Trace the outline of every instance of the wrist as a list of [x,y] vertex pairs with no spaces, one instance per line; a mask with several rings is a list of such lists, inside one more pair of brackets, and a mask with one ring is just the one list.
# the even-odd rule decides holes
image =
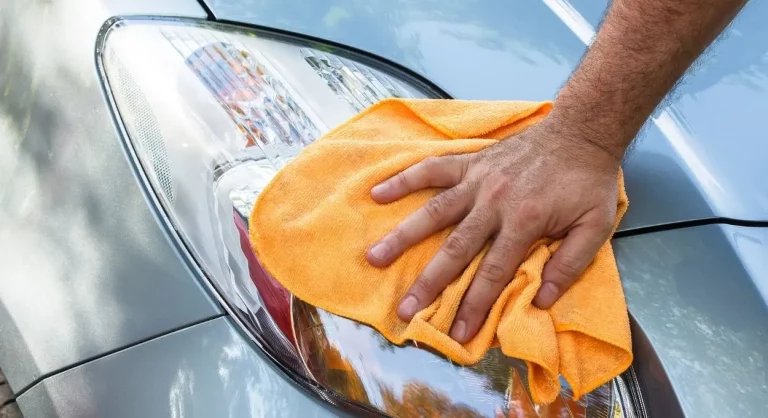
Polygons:
[[533,136],[540,144],[543,149],[548,149],[550,153],[559,154],[568,159],[584,164],[612,171],[618,170],[626,147],[620,144],[611,144],[610,140],[606,140],[602,138],[603,133],[599,133],[592,129],[580,119],[570,119],[559,113],[553,108],[552,112],[541,122],[531,129]]
[[627,148],[639,130],[642,125],[642,120],[638,126],[633,118],[616,111],[615,107],[601,99],[591,100],[589,94],[583,94],[577,97],[573,97],[566,87],[555,101],[552,111],[542,123],[547,128],[553,131],[570,146],[583,148],[586,153],[589,149],[595,153],[601,153],[619,164]]

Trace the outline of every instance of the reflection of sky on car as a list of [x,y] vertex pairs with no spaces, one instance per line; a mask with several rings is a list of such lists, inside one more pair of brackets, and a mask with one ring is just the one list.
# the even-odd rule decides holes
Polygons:
[[[504,400],[502,394],[485,389],[483,383],[487,379],[471,371],[457,371],[440,365],[448,361],[433,354],[415,347],[403,347],[393,351],[383,350],[376,346],[379,342],[374,338],[360,338],[362,333],[371,334],[371,330],[367,328],[358,328],[353,321],[335,321],[336,329],[327,329],[333,341],[343,348],[345,353],[357,353],[358,357],[348,359],[358,370],[363,370],[377,377],[400,395],[403,383],[409,381],[421,381],[449,396],[454,403],[463,403],[475,409],[484,415],[493,415],[496,405],[502,405]],[[360,375],[373,403],[381,403],[381,397],[375,381],[366,375]]]

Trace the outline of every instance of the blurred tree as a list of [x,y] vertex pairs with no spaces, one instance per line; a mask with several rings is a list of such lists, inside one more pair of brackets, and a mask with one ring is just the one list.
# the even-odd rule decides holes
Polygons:
[[510,382],[510,372],[509,361],[499,348],[491,348],[483,358],[476,364],[467,368],[469,370],[486,377],[485,386],[486,390],[494,391],[503,395],[508,390]]
[[350,399],[366,405],[371,404],[368,395],[361,378],[347,358],[343,357],[335,346],[331,345],[324,353],[324,360],[326,368],[325,384]]
[[379,382],[380,393],[383,399],[385,413],[400,418],[436,418],[440,417],[449,418],[482,418],[481,414],[469,406],[454,403],[446,396],[434,390],[422,382],[412,382],[406,383],[402,390],[402,394],[399,398],[392,389]]
[[349,399],[366,405],[371,403],[361,377],[349,359],[341,353],[337,346],[328,338],[320,310],[313,306],[302,302],[294,304],[295,314],[295,326],[300,335],[297,341],[302,345],[300,349],[305,356],[306,365],[312,372],[317,380],[326,387],[333,390]]

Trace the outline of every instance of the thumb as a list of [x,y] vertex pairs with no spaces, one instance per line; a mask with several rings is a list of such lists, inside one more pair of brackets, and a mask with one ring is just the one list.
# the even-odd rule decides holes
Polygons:
[[545,265],[542,274],[542,284],[532,303],[537,307],[543,309],[549,309],[580,276],[592,261],[600,248],[609,239],[612,229],[612,219],[605,221],[602,216],[597,219],[587,220],[571,229],[566,236],[561,244],[550,259]]

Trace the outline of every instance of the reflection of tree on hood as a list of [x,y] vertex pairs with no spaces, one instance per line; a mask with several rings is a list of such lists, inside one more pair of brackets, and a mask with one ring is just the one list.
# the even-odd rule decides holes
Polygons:
[[420,418],[424,417],[433,418],[443,417],[448,418],[482,418],[481,414],[468,406],[461,404],[455,404],[446,396],[435,391],[425,384],[418,382],[409,382],[402,388],[402,394],[399,398],[393,390],[380,382],[379,386],[384,405],[384,411],[388,414],[400,418]]
[[[471,366],[467,366],[466,369],[486,378],[483,382],[485,389],[504,395],[508,389],[509,381],[509,369],[506,367],[500,367],[499,365],[505,364],[504,355],[498,348],[489,350],[485,356],[476,364]],[[376,331],[371,329],[371,334],[376,340],[381,349],[393,352],[397,346],[393,343],[389,341],[381,334]],[[355,327],[360,328],[366,327],[359,323],[354,323]]]
[[[507,411],[497,411],[496,417],[523,418],[545,416],[569,418],[574,417],[583,417],[584,407],[568,397],[560,396],[551,404],[534,406],[527,388],[525,375],[524,362],[507,358],[498,348],[492,348],[477,364],[465,367],[465,369],[485,378],[483,384],[486,390],[493,391],[505,397],[509,396],[509,403],[506,407]],[[428,406],[428,411],[436,410],[443,411],[439,408],[447,408],[453,413],[459,411],[450,408],[459,408],[462,413],[472,413],[469,415],[449,415],[442,413],[433,416],[452,416],[467,417],[481,416],[475,410],[463,405],[453,405],[447,397],[431,389],[427,384],[420,382],[409,382],[403,385],[403,399],[398,399],[393,389],[379,382],[379,386],[387,412],[396,417],[420,416],[421,410],[415,412],[408,403],[416,400]],[[389,341],[376,331],[371,330],[372,335],[376,338],[381,349],[394,350],[397,346]],[[360,328],[365,325],[355,324]]]
[[[327,336],[325,326],[312,326],[313,339],[317,346],[317,351],[313,350],[307,351],[319,354],[311,356],[310,362],[314,360],[322,363],[311,368],[322,371],[324,379],[323,384],[351,400],[364,404],[371,404],[360,376],[347,358],[343,356],[335,345],[330,342]],[[323,324],[318,308],[308,305],[301,304],[303,313],[309,318],[308,324]]]
[[370,404],[369,398],[364,386],[361,378],[349,361],[344,357],[340,353],[335,346],[332,345],[324,351],[324,359],[327,382],[332,388],[346,397],[362,404]]

